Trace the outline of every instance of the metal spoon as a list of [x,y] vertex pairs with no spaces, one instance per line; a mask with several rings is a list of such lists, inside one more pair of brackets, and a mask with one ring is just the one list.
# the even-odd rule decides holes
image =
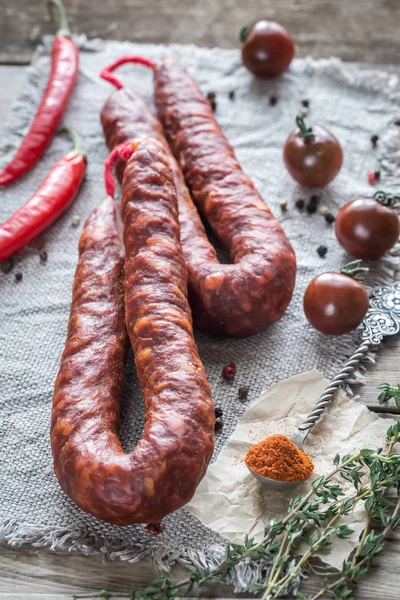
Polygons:
[[[362,342],[355,352],[347,361],[327,387],[313,409],[290,439],[304,452],[304,443],[312,428],[322,415],[331,400],[337,391],[349,378],[370,349],[379,345],[385,337],[399,334],[400,330],[400,282],[393,285],[384,285],[376,288],[370,301],[370,307],[363,321],[359,336]],[[271,479],[263,476],[249,468],[250,472],[261,484],[280,489],[287,489],[299,485],[303,481],[284,482]]]

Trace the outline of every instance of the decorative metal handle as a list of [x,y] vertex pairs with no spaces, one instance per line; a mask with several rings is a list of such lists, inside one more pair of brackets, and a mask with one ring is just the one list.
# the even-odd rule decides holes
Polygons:
[[381,343],[385,337],[400,334],[400,281],[390,286],[386,285],[376,288],[370,301],[370,307],[364,319],[360,337],[363,342],[345,364],[328,386],[314,408],[303,423],[299,427],[294,437],[299,446],[305,440],[314,424],[320,419],[325,409],[336,392],[349,378],[357,366],[364,358],[370,348]]
[[359,364],[364,358],[371,346],[370,341],[364,341],[358,348],[341,369],[329,384],[316,404],[315,408],[311,411],[304,422],[298,428],[302,435],[303,441],[305,440],[314,424],[319,420],[325,409],[337,391],[349,378]]
[[364,358],[370,348],[381,343],[385,337],[397,335],[400,333],[400,281],[390,286],[384,285],[376,288],[370,301],[370,307],[363,321],[363,327],[360,332],[362,343],[327,387],[314,408],[300,426],[292,438],[301,449],[311,429],[321,417],[325,409],[338,389],[347,381],[357,366]]

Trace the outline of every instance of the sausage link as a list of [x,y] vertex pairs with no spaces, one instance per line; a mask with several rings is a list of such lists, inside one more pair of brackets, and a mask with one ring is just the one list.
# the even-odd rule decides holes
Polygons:
[[155,102],[160,119],[171,148],[181,167],[195,203],[202,214],[207,220],[223,246],[229,250],[233,264],[224,266],[197,263],[196,270],[201,287],[205,290],[203,301],[211,313],[216,316],[214,326],[218,328],[218,314],[222,317],[221,308],[226,302],[231,308],[223,327],[232,335],[242,335],[244,329],[249,333],[256,333],[281,317],[290,301],[294,287],[296,268],[295,254],[279,223],[273,216],[247,175],[243,172],[228,141],[218,125],[209,102],[178,61],[166,59],[158,62],[154,67]]
[[[219,263],[214,247],[210,243],[196,208],[193,203],[183,177],[182,172],[173,155],[164,136],[161,124],[143,100],[124,87],[112,94],[105,103],[101,112],[101,120],[107,145],[110,150],[123,143],[141,137],[152,137],[161,143],[168,158],[173,173],[178,201],[180,229],[180,236],[188,272],[189,284],[189,298],[194,295],[196,288],[196,272],[193,266],[193,253],[200,257],[202,261]],[[125,165],[124,160],[119,160],[115,166],[118,178],[121,182]],[[191,240],[196,240],[193,247]]]
[[[291,298],[294,286],[296,267],[294,252],[279,223],[273,216],[236,160],[232,149],[216,122],[208,101],[189,77],[183,67],[174,61],[161,61],[155,68],[155,90],[157,107],[172,148],[180,163],[191,189],[194,200],[220,241],[229,250],[233,264],[220,264],[214,248],[210,243],[176,161],[169,155],[177,190],[182,244],[189,277],[189,298],[195,320],[199,327],[218,334],[242,337],[258,333],[282,316]],[[103,108],[101,115],[104,132],[109,148],[140,135],[150,135],[165,144],[165,140],[159,123],[143,101],[123,87],[113,94]],[[180,135],[181,147],[177,145],[174,134],[178,130]],[[190,126],[191,122],[205,125],[196,129]],[[124,167],[119,164],[120,177]]]
[[158,521],[190,500],[198,483],[204,474],[213,451],[214,412],[210,391],[192,334],[191,317],[186,295],[186,272],[179,240],[175,189],[167,158],[156,142],[141,141],[126,166],[123,187],[123,215],[126,252],[125,267],[125,299],[127,327],[134,351],[138,376],[143,390],[146,413],[143,436],[131,454],[124,454],[117,433],[120,395],[123,383],[124,357],[127,346],[122,278],[123,254],[119,209],[110,197],[89,217],[80,241],[80,255],[75,278],[67,341],[56,382],[52,416],[51,439],[56,474],[63,489],[81,508],[99,518],[118,525]]

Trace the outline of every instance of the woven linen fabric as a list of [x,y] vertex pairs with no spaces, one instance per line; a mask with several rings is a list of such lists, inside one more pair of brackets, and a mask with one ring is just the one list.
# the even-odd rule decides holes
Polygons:
[[[0,465],[0,540],[15,545],[24,543],[135,560],[148,555],[156,566],[168,567],[176,558],[191,565],[212,564],[224,544],[222,539],[199,524],[184,508],[165,518],[165,531],[156,538],[146,533],[143,526],[116,527],[100,521],[78,509],[61,490],[53,473],[49,434],[53,388],[64,346],[71,299],[71,290],[78,253],[78,240],[86,217],[104,198],[103,161],[107,154],[99,118],[100,108],[114,89],[98,77],[101,68],[123,54],[140,53],[154,59],[171,55],[181,60],[204,92],[216,92],[216,117],[231,142],[242,165],[282,225],[297,254],[298,273],[294,297],[284,317],[263,333],[246,339],[222,339],[196,331],[196,338],[211,386],[215,404],[223,409],[224,428],[216,434],[215,458],[247,406],[238,399],[238,386],[249,386],[248,404],[272,383],[315,367],[330,378],[355,347],[354,335],[330,338],[313,331],[304,318],[302,300],[306,285],[318,272],[336,270],[350,259],[336,242],[333,229],[320,214],[310,215],[293,207],[298,197],[307,200],[313,192],[334,213],[350,198],[375,192],[367,182],[367,171],[381,170],[381,188],[398,193],[400,129],[396,124],[400,92],[397,75],[340,62],[336,59],[316,61],[309,59],[294,61],[289,71],[277,80],[257,81],[241,66],[239,51],[179,46],[142,45],[77,38],[81,48],[80,75],[63,122],[81,133],[89,161],[86,179],[72,207],[42,237],[49,258],[41,264],[37,250],[31,247],[20,252],[14,269],[8,274],[0,273],[0,404],[1,416]],[[344,152],[344,166],[333,184],[320,191],[301,188],[292,180],[283,166],[282,149],[304,98],[310,101],[310,121],[326,126],[340,139]],[[2,166],[11,158],[27,130],[44,89],[49,72],[52,38],[47,38],[35,54],[22,91],[13,108],[6,141],[0,160]],[[30,197],[55,162],[72,147],[66,136],[57,136],[32,171],[13,184],[0,190],[0,221],[5,220]],[[140,438],[143,424],[142,396],[130,355],[122,404],[121,439],[128,452]],[[126,65],[117,73],[129,87],[152,105],[152,73],[140,66]],[[398,260],[395,252],[370,270],[368,286],[393,279]],[[224,365],[233,360],[238,367],[234,382],[225,382],[220,375]],[[325,259],[318,256],[317,247],[323,243],[328,249]],[[378,149],[371,148],[371,134],[379,134]],[[82,219],[78,228],[70,226],[74,214]],[[17,270],[24,274],[21,282],[14,280]],[[288,212],[281,212],[280,202],[287,202]],[[274,106],[269,99],[274,96],[278,99]]]

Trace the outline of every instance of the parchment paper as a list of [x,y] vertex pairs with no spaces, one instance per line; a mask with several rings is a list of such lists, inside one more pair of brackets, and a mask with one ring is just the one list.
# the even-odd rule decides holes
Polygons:
[[[192,513],[205,525],[234,543],[242,543],[246,534],[258,540],[262,539],[265,523],[274,518],[280,518],[286,515],[289,500],[295,495],[307,492],[310,488],[309,481],[287,491],[266,488],[260,485],[249,472],[244,462],[244,457],[251,446],[272,434],[279,433],[291,436],[313,407],[328,382],[319,371],[313,370],[289,378],[273,385],[258,398],[246,411],[215,462],[210,466],[193,499],[186,507]],[[395,421],[389,418],[383,418],[370,411],[362,404],[347,397],[343,392],[339,392],[332,401],[323,418],[315,425],[306,442],[306,448],[315,465],[312,479],[329,472],[333,469],[332,459],[338,452],[342,455],[355,453],[363,447],[377,448],[383,445],[386,431]],[[354,532],[348,540],[333,539],[331,553],[321,558],[338,569],[354,547],[365,522],[365,513],[361,507],[356,507],[352,514],[346,519]],[[352,485],[345,484],[346,489]]]

